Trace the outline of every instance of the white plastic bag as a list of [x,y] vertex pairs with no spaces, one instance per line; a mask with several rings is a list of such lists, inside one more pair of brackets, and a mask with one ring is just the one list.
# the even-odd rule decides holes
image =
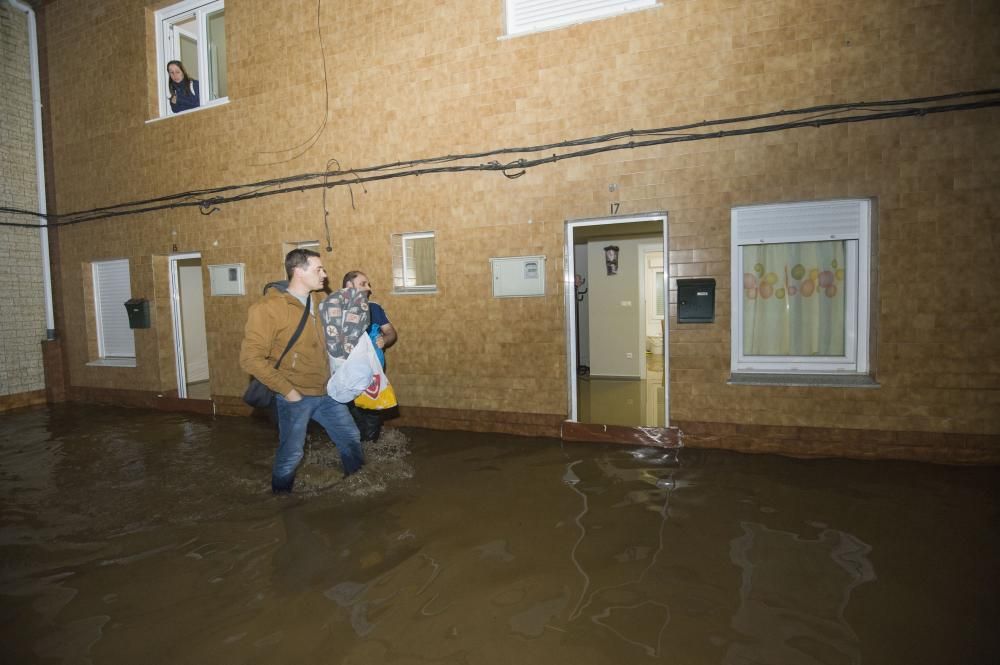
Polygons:
[[330,363],[338,365],[327,383],[327,394],[336,401],[343,403],[351,403],[359,395],[369,387],[372,382],[375,371],[372,361],[378,366],[378,361],[372,344],[368,335],[362,335],[358,342],[347,358],[341,363]]

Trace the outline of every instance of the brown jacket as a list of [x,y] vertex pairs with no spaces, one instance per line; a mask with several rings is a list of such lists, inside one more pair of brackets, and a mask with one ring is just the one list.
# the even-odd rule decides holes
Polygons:
[[285,356],[277,370],[273,366],[281,356],[302,317],[304,307],[296,297],[276,288],[270,288],[262,299],[250,307],[240,354],[240,366],[278,394],[286,395],[294,388],[304,395],[325,395],[327,382],[330,375],[324,336],[318,313],[318,304],[324,298],[321,292],[312,292],[312,312],[298,340]]

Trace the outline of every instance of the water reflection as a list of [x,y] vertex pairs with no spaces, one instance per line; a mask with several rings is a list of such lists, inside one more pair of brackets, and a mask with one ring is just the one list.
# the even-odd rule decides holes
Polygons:
[[733,563],[741,568],[740,605],[732,620],[733,628],[749,639],[730,645],[724,663],[769,662],[809,665],[820,663],[861,663],[861,656],[857,636],[849,624],[845,615],[854,587],[876,579],[874,568],[867,556],[872,548],[850,534],[825,528],[816,538],[806,538],[757,523],[746,522],[741,524],[744,534],[732,541],[730,553]]
[[69,405],[0,415],[0,663],[249,662],[426,663],[748,663],[833,664],[846,663],[995,662],[1000,651],[994,623],[1000,612],[994,559],[1000,554],[998,470],[790,459],[690,450],[637,449],[456,432],[396,431],[357,481],[342,482],[326,441],[310,441],[302,493],[278,500],[267,492],[275,435],[264,422]]
[[[612,580],[591,590],[591,578],[578,561],[576,553],[588,532],[580,521],[589,511],[587,495],[575,486],[581,481],[574,473],[572,483],[566,480],[580,460],[570,464],[563,479],[581,498],[584,510],[574,519],[582,534],[571,552],[572,560],[584,579],[579,601],[569,617],[571,622],[596,604],[598,610],[589,614],[590,621],[629,645],[640,648],[648,657],[661,656],[663,636],[670,621],[670,606],[645,594],[650,585],[645,579],[656,566],[664,547],[664,529],[667,519],[670,493],[674,488],[673,473],[679,466],[677,450],[643,448],[628,451],[632,458],[643,466],[617,466],[614,458],[607,457],[594,460],[594,465],[604,479],[639,489],[628,489],[620,493],[622,499],[607,506],[613,511],[638,507],[655,513],[657,521],[634,536],[641,540],[655,532],[656,543],[632,544],[612,557],[621,565],[610,569]],[[643,567],[624,580],[615,579],[615,574],[635,568],[630,564],[641,563]],[[602,544],[603,534],[598,532],[593,536]],[[653,468],[646,468],[644,464],[653,464]],[[601,562],[602,568],[606,568],[606,562]]]

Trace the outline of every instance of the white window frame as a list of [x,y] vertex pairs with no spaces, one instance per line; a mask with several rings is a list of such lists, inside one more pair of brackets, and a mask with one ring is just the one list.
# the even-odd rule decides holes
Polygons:
[[555,29],[569,25],[597,20],[631,12],[643,10],[658,6],[658,0],[505,0],[505,28],[507,37]]
[[129,324],[125,302],[131,298],[130,272],[128,258],[92,262],[92,271],[94,306],[98,352],[101,361],[131,359],[133,367],[136,355],[134,333]]
[[[392,234],[393,252],[393,292],[398,294],[417,293],[433,293],[437,291],[437,272],[436,267],[437,251],[435,231],[421,231],[396,234]],[[435,283],[430,285],[406,286],[406,277],[409,267],[409,261],[406,249],[406,240],[429,238],[435,240]],[[397,266],[397,257],[396,246],[399,246],[399,262]]]
[[[228,103],[228,96],[208,100],[210,87],[207,77],[209,60],[206,16],[225,8],[224,0],[187,0],[154,12],[154,22],[156,35],[157,67],[157,86],[160,117],[167,117],[184,114],[206,108]],[[197,18],[197,34],[199,69],[199,82],[200,102],[199,107],[175,113],[170,108],[169,97],[166,93],[168,82],[166,67],[167,62],[177,58],[171,53],[167,53],[169,37],[164,27],[186,16]]]
[[[869,373],[872,201],[868,199],[839,199],[834,200],[734,207],[731,212],[731,367],[733,374],[840,375],[864,375]],[[826,241],[846,240],[845,293],[845,355],[838,357],[780,356],[750,356],[743,353],[743,324],[742,285],[746,269],[743,265],[743,247],[747,245]]]

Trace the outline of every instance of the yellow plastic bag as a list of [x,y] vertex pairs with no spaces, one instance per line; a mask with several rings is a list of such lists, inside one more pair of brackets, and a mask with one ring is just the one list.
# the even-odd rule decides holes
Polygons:
[[357,407],[372,410],[385,410],[397,406],[397,400],[393,389],[382,368],[370,339],[366,336],[359,340],[359,346],[366,346],[368,355],[372,370],[372,379],[369,385],[355,398],[354,403]]

